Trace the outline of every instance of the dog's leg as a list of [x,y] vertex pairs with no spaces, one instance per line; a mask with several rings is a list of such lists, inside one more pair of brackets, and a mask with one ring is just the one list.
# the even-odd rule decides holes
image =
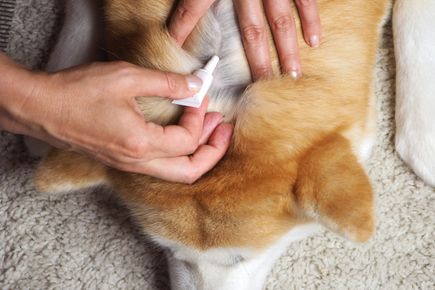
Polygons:
[[332,230],[354,241],[365,242],[373,233],[374,229],[373,194],[369,180],[352,149],[350,142],[345,137],[335,134],[312,147],[301,160],[298,172],[297,182],[295,187],[296,199],[300,206],[308,216]]
[[397,68],[396,117],[396,150],[404,161],[426,182],[435,187],[435,55],[433,51],[435,47],[435,31],[433,27],[433,18],[435,14],[435,2],[431,0],[422,0],[418,1],[408,0],[398,0],[395,5],[393,16],[393,26],[395,37],[395,48]]
[[[65,14],[64,23],[57,42],[51,54],[48,62],[46,66],[46,71],[53,72],[97,60],[101,60],[101,54],[99,48],[101,46],[103,30],[99,15],[100,0],[68,0],[65,4]],[[36,157],[46,155],[50,148],[50,146],[39,140],[29,137],[25,137],[24,140],[30,154]]]
[[95,186],[107,184],[106,167],[96,161],[81,155],[77,153],[68,151],[55,149],[48,154],[36,170],[34,177],[34,185],[39,192],[56,194],[54,193],[65,193]]

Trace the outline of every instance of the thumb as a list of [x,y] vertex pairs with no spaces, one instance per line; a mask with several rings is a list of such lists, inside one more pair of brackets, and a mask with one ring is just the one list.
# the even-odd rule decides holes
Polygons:
[[181,99],[193,96],[196,93],[201,89],[202,84],[202,80],[193,75],[183,75],[147,69],[141,69],[137,79],[133,84],[135,87],[135,92],[137,96],[153,96],[166,97],[172,99]]

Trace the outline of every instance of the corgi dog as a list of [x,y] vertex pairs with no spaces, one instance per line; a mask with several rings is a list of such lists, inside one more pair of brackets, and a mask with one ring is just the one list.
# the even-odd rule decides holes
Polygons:
[[[312,234],[323,226],[353,241],[363,242],[370,238],[374,230],[374,195],[362,163],[369,157],[376,133],[375,98],[373,91],[373,69],[382,27],[392,4],[387,0],[317,0],[325,36],[320,48],[312,49],[304,45],[299,31],[300,54],[305,76],[296,82],[290,76],[280,75],[276,53],[272,51],[275,76],[252,83],[233,6],[232,0],[217,0],[202,19],[182,49],[168,34],[165,24],[175,3],[170,0],[106,0],[103,7],[105,20],[106,48],[115,57],[144,67],[186,74],[198,69],[214,54],[222,58],[215,72],[215,81],[209,93],[209,111],[221,112],[234,126],[233,140],[227,154],[213,170],[191,185],[166,182],[147,176],[122,172],[109,168],[77,153],[59,150],[50,151],[36,170],[33,182],[39,191],[48,193],[67,192],[95,186],[107,186],[114,190],[147,236],[166,250],[172,289],[179,290],[206,289],[210,290],[227,289],[250,290],[263,289],[267,274],[289,243]],[[146,120],[165,125],[176,122],[181,108],[164,99],[147,97],[137,99]]]
[[396,0],[393,16],[393,26],[396,62],[396,131],[395,144],[397,152],[406,163],[429,185],[435,186],[435,66],[435,31],[433,27],[433,18],[435,14],[435,1],[427,0],[414,1],[410,0]]

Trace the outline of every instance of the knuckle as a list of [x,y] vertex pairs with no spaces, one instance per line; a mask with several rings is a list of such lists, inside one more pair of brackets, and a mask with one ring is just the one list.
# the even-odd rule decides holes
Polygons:
[[315,2],[317,0],[296,0],[297,5],[301,7],[305,7],[312,6]]
[[294,26],[294,21],[292,17],[287,15],[286,16],[282,16],[277,18],[273,21],[273,28],[275,31],[282,32],[288,32],[293,30]]
[[199,169],[195,166],[191,166],[185,173],[183,177],[183,182],[187,184],[192,184],[198,180],[201,176],[201,173]]
[[145,138],[138,136],[132,136],[134,137],[129,137],[125,142],[124,146],[127,152],[128,157],[136,159],[141,159],[145,158],[148,152],[148,145]]
[[117,65],[117,83],[121,82],[123,84],[126,86],[132,85],[135,81],[135,77],[138,75],[136,67],[129,63],[125,62],[119,62]]
[[188,151],[188,155],[191,155],[192,154],[197,150],[198,146],[198,141],[194,140],[190,141],[186,146],[186,151]]
[[133,79],[125,74],[121,74],[123,75],[120,75],[112,85],[117,87],[120,89],[128,90],[132,87],[135,85],[133,84],[135,84]]
[[177,78],[174,74],[165,72],[165,76],[167,85],[167,87],[171,95],[177,95],[182,88],[181,87],[180,82],[178,82]]
[[183,3],[183,4],[178,7],[177,6],[176,13],[181,21],[184,22],[190,23],[194,21],[195,21],[196,16],[197,16],[195,12],[188,7]]
[[115,65],[118,69],[120,71],[127,71],[131,69],[132,69],[133,65],[130,63],[126,61],[117,61],[116,60]]
[[270,75],[271,73],[271,68],[267,66],[260,66],[255,68],[255,75],[259,77],[266,77]]
[[242,32],[244,40],[249,44],[255,44],[253,45],[260,43],[264,40],[265,34],[265,29],[263,26],[255,25],[252,25],[244,27]]

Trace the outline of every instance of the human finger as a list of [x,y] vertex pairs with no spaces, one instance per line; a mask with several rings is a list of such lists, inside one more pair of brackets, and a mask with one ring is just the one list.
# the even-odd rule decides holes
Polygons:
[[205,143],[210,135],[214,130],[223,120],[222,114],[216,113],[206,113],[207,107],[207,97],[199,109],[193,108],[187,108],[181,117],[178,125],[173,125],[165,127],[152,123],[147,123],[143,121],[142,117],[136,115],[129,123],[134,125],[135,130],[129,133],[125,131],[127,138],[122,138],[123,142],[119,144],[115,142],[106,145],[103,149],[98,146],[87,144],[80,146],[80,150],[89,155],[91,155],[107,164],[117,168],[130,164],[147,161],[151,159],[173,157],[192,154],[200,144]]
[[199,91],[202,86],[202,80],[193,75],[184,75],[141,68],[137,68],[136,74],[125,76],[128,78],[125,83],[126,88],[133,97],[142,96],[155,96],[166,97],[172,99],[181,99],[192,96]]
[[138,164],[132,169],[137,172],[144,173],[159,178],[174,182],[176,182],[192,184],[204,174],[213,168],[219,161],[223,157],[229,146],[233,128],[231,124],[221,124],[216,129],[210,138],[208,144],[201,145],[195,153],[191,156],[184,156],[172,158],[165,158],[152,160],[142,165]]
[[167,157],[173,157],[186,155],[190,155],[198,148],[201,135],[202,135],[206,112],[208,105],[208,98],[205,98],[199,108],[186,107],[177,125],[171,125],[164,127],[149,124],[157,130],[149,130],[150,141],[153,147],[156,152],[156,156]]
[[300,62],[299,51],[295,22],[291,10],[290,2],[287,0],[275,1],[277,0],[264,0],[264,4],[265,10],[274,39],[280,62],[283,73],[290,74],[294,79],[298,79],[302,74]]
[[307,44],[313,47],[319,47],[321,40],[321,23],[316,0],[295,0],[301,20],[303,30],[304,38]]
[[272,75],[272,69],[267,36],[267,32],[264,19],[262,6],[260,0],[235,0],[235,8],[237,13],[242,36],[243,43],[247,59],[250,65],[252,76],[254,80]]
[[[91,156],[96,159],[111,167],[117,168],[123,170],[127,170],[131,166],[136,163],[141,162],[142,163],[151,159],[163,158],[178,156],[178,154],[173,154],[170,156],[166,153],[149,152],[140,156],[133,157],[127,154],[114,154],[112,150],[106,151],[108,150],[101,151],[94,148],[89,149],[89,148],[82,147],[77,151]],[[198,142],[198,146],[203,145],[207,143],[210,137],[217,127],[219,125],[223,122],[223,116],[219,113],[214,112],[212,113],[207,113],[205,116],[201,136]],[[175,146],[172,142],[170,146]]]
[[199,140],[199,145],[203,145],[206,144],[212,133],[213,133],[217,126],[223,122],[223,116],[219,113],[216,112],[206,113],[204,120],[203,128],[202,133]]
[[210,6],[212,5],[215,0],[181,0],[178,4],[176,9],[173,14],[169,23],[168,29],[170,34],[177,42],[181,47],[193,30],[195,26],[203,15],[205,15]]

